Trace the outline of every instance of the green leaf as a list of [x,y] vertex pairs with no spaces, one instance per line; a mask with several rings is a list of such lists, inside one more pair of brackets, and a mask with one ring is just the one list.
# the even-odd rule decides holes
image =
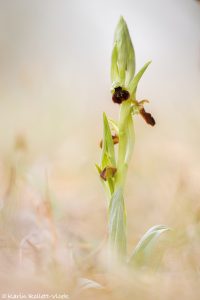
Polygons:
[[113,251],[115,254],[119,254],[123,256],[126,255],[126,216],[125,207],[122,188],[119,188],[113,195],[110,201],[109,210],[109,235],[111,247]]
[[133,265],[134,266],[139,266],[144,264],[151,255],[153,251],[155,244],[155,243],[162,233],[163,233],[172,229],[164,225],[157,225],[152,227],[144,234],[135,248],[129,260],[129,264]]
[[129,91],[132,98],[135,99],[135,96],[138,84],[142,76],[146,70],[149,65],[150,65],[151,61],[150,61],[146,63],[142,68],[136,75],[132,80],[129,85],[128,88]]
[[119,86],[127,86],[133,77],[135,72],[135,54],[131,39],[129,33],[127,25],[123,17],[120,17],[120,18],[115,31],[114,42],[114,46],[112,54],[111,72],[111,76],[112,84],[115,85],[115,82],[119,82]]
[[115,158],[114,145],[110,128],[105,112],[103,115],[103,123],[104,127],[103,140],[102,159],[101,166],[103,170],[106,166],[111,165],[114,167],[116,167],[116,162]]

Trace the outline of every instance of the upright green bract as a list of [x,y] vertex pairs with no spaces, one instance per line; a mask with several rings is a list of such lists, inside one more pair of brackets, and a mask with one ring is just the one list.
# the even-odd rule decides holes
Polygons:
[[[108,200],[108,223],[109,241],[110,247],[115,254],[123,259],[127,257],[126,215],[126,211],[124,199],[124,191],[127,172],[133,151],[135,138],[134,129],[134,122],[133,118],[135,114],[140,114],[148,124],[155,126],[155,121],[151,114],[145,111],[144,105],[148,100],[136,101],[136,93],[138,84],[143,74],[151,62],[146,63],[142,69],[135,75],[135,53],[126,23],[122,17],[121,17],[116,28],[111,61],[112,101],[120,106],[119,119],[115,121],[108,118],[104,112],[103,117],[103,138],[100,144],[102,150],[101,161],[99,165],[96,165],[102,182],[106,192]],[[133,264],[134,257],[132,255],[131,262]],[[115,144],[118,144],[118,148],[115,150]]]

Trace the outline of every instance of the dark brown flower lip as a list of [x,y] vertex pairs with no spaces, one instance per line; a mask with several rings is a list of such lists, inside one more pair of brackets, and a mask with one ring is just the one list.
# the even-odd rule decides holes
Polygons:
[[151,114],[145,111],[144,107],[142,107],[139,112],[143,118],[146,122],[148,124],[152,126],[154,126],[156,124],[155,120]]
[[114,89],[115,90],[113,94],[112,99],[114,103],[120,104],[124,101],[128,100],[130,96],[129,92],[127,90],[123,89],[121,89],[123,88],[119,86]]

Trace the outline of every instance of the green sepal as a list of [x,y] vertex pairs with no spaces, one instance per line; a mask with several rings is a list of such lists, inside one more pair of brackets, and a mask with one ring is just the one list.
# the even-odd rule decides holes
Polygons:
[[132,99],[135,100],[137,87],[140,80],[142,76],[146,70],[149,65],[150,65],[151,61],[150,61],[146,63],[140,70],[136,75],[131,81],[128,87],[128,89]]

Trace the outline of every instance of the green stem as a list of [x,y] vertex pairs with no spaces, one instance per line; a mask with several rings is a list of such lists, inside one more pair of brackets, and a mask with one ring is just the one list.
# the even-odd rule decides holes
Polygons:
[[126,247],[127,249],[126,240],[126,208],[123,195],[125,183],[128,167],[131,157],[133,150],[134,141],[134,137],[133,122],[131,112],[131,101],[123,101],[120,108],[119,125],[119,144],[118,151],[117,170],[115,182],[114,191],[110,201],[109,212],[109,238],[112,248],[117,255],[123,258],[126,256]]
[[132,116],[131,115],[131,101],[127,100],[129,101],[124,101],[121,105],[119,120],[119,141],[118,156],[117,167],[116,184],[116,188],[120,187],[119,186],[123,189],[124,189],[124,187],[128,165],[130,158],[130,154],[128,154],[128,158],[126,153],[130,153],[131,148],[130,150],[128,147],[130,143],[129,140],[129,136],[128,132],[129,128],[131,125]]

